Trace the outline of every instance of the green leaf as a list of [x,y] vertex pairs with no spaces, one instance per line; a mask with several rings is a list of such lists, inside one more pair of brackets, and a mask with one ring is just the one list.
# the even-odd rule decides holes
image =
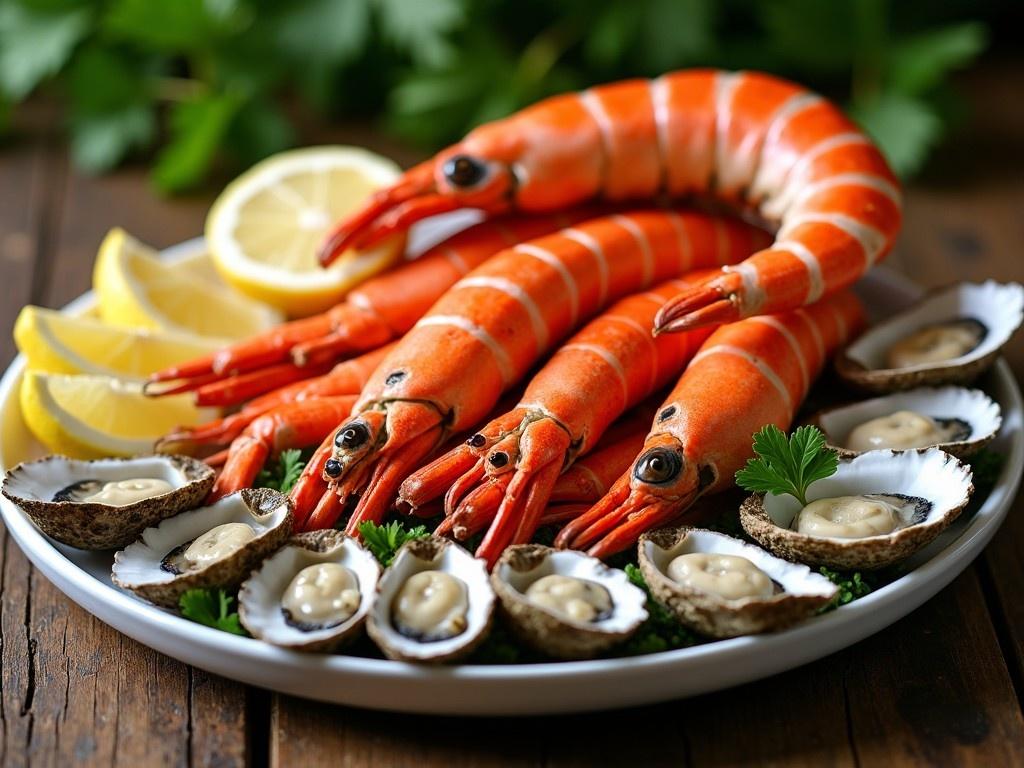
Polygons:
[[599,13],[583,43],[583,51],[586,59],[592,66],[608,67],[618,63],[630,50],[639,30],[641,20],[632,2],[611,2]]
[[71,119],[71,153],[76,166],[90,173],[96,173],[109,170],[124,158],[126,154],[134,148],[148,146],[155,134],[156,124],[152,108],[143,104],[134,104],[119,110],[96,114],[82,114]]
[[130,42],[142,47],[169,53],[194,51],[212,43],[218,36],[230,30],[233,23],[244,24],[245,20],[237,15],[235,5],[205,0],[114,0],[102,22],[104,31],[114,39]]
[[838,465],[838,454],[826,446],[823,434],[814,426],[804,426],[797,429],[788,441],[784,432],[772,423],[753,435],[753,449],[756,457],[749,460],[744,468],[736,472],[736,481],[739,486],[749,491],[779,495],[786,494],[794,496],[801,504],[806,505],[806,491],[812,483],[836,473]]
[[850,109],[851,116],[857,120],[879,145],[897,174],[907,177],[919,170],[932,147],[937,144],[943,133],[943,122],[931,106],[922,100],[894,93],[887,93],[865,103],[854,103]]
[[336,65],[348,63],[361,54],[371,39],[370,14],[370,0],[313,0],[312,2],[292,4],[287,12],[277,23],[277,39],[280,46],[287,54],[298,60],[315,61]]
[[11,105],[8,99],[0,92],[0,138],[5,134],[9,127],[10,121]]
[[834,571],[823,566],[819,568],[819,572],[839,587],[836,598],[828,605],[820,611],[825,612],[849,603],[870,593],[874,587],[860,572],[846,572]]
[[153,180],[162,192],[178,192],[197,185],[204,177],[210,166],[233,118],[241,106],[240,98],[229,94],[215,94],[175,105],[170,116],[171,142],[159,153],[153,173]]
[[273,154],[294,146],[296,138],[292,125],[273,101],[262,99],[256,99],[246,104],[236,115],[229,128],[226,144],[232,155],[239,161],[240,165],[247,167]]
[[75,45],[87,34],[90,23],[90,14],[85,8],[61,13],[48,13],[32,10],[13,3],[0,4],[0,90],[16,102],[28,95],[43,79],[57,73],[70,57]]
[[255,487],[264,487],[273,489],[283,493],[290,492],[301,475],[306,463],[302,456],[302,451],[298,449],[286,449],[279,454],[276,460],[271,463],[269,468],[264,468],[258,475],[255,482]]
[[818,0],[764,0],[752,4],[752,9],[760,18],[764,31],[758,44],[776,51],[781,57],[806,71],[814,71],[817,75],[848,72],[860,41],[857,33],[858,27],[855,2],[822,2]]
[[887,83],[891,89],[907,95],[918,95],[939,85],[948,72],[967,65],[983,51],[987,44],[987,30],[981,23],[970,22],[932,30],[898,42],[893,48],[888,58],[888,72]]
[[376,0],[378,15],[383,35],[401,50],[409,53],[417,63],[436,68],[448,63],[453,58],[453,49],[447,36],[465,21],[466,12],[461,0]]
[[401,521],[396,520],[380,526],[372,521],[365,521],[359,524],[358,530],[364,544],[384,567],[389,566],[398,550],[406,541],[430,536],[425,526],[419,525],[407,530]]
[[248,634],[240,623],[238,613],[230,611],[235,599],[223,589],[194,588],[183,593],[179,600],[179,606],[182,616],[198,623],[233,634],[244,636]]
[[646,9],[642,17],[639,53],[645,65],[654,73],[661,73],[706,58],[713,45],[714,4],[708,0],[647,0]]
[[148,88],[138,61],[132,60],[107,48],[92,45],[83,49],[76,55],[69,68],[68,86],[72,103],[76,112],[100,113],[115,111],[149,98]]

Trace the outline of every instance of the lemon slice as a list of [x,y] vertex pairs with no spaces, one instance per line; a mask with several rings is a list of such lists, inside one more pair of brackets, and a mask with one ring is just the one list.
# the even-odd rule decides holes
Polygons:
[[143,380],[149,373],[214,352],[220,345],[215,341],[198,336],[169,332],[129,329],[111,325],[90,317],[76,317],[34,306],[26,306],[21,310],[14,327],[14,338],[19,350],[26,356],[29,369],[53,373],[106,375]]
[[395,182],[401,171],[392,161],[362,149],[342,146],[312,147],[281,153],[259,163],[229,185],[216,200],[207,218],[205,232],[213,260],[224,279],[243,293],[275,306],[292,316],[304,316],[323,311],[338,302],[347,290],[394,263],[403,254],[404,236],[395,236],[364,252],[346,252],[326,270],[317,263],[316,252],[329,231],[341,218],[357,209],[375,189]]
[[226,288],[219,287],[203,279],[201,266],[194,271],[165,264],[156,256],[156,252],[118,228],[110,231],[101,245],[93,273],[93,284],[98,297],[99,315],[106,322],[119,326],[196,334],[227,340],[244,338],[267,329],[282,320],[276,310]]
[[107,456],[126,456],[151,452],[157,439],[178,426],[195,425],[216,417],[216,410],[196,408],[188,394],[154,399],[142,396],[140,385],[102,376],[69,376],[26,371],[21,385],[20,396],[23,419],[35,436],[52,451],[78,458],[95,458]]

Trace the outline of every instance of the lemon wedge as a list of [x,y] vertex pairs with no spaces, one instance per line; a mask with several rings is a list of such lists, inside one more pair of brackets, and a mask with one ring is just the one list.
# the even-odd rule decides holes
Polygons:
[[395,236],[364,252],[346,252],[326,270],[317,263],[317,251],[327,234],[341,218],[359,208],[373,191],[396,181],[401,171],[392,161],[357,147],[326,146],[289,151],[260,162],[229,185],[217,199],[208,215],[204,232],[214,263],[226,282],[248,295],[280,309],[291,316],[304,316],[323,311],[336,304],[347,291],[400,259],[404,248],[404,236]]
[[194,271],[165,264],[157,256],[155,251],[129,235],[123,229],[115,228],[110,231],[101,245],[93,273],[93,285],[98,297],[99,315],[102,320],[118,326],[195,334],[226,340],[245,338],[273,326],[281,320],[280,314],[271,308],[227,288],[219,287],[203,279],[201,267]]
[[29,369],[52,373],[105,375],[141,380],[151,373],[213,352],[220,346],[216,341],[189,334],[132,329],[111,325],[90,317],[77,317],[34,306],[26,306],[21,310],[14,327],[14,338],[18,348],[26,357]]
[[23,418],[34,435],[52,451],[78,458],[97,458],[107,456],[127,456],[151,452],[157,439],[178,426],[195,425],[216,417],[216,410],[196,408],[187,394],[153,399],[141,395],[141,385],[107,377],[79,375],[57,375],[27,370],[21,384],[20,399]]

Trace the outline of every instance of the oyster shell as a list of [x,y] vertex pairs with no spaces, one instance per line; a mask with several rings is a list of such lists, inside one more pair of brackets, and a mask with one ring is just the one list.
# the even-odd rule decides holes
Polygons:
[[[254,636],[275,645],[305,651],[326,652],[333,651],[355,635],[362,627],[375,597],[380,570],[377,560],[355,540],[340,531],[328,529],[294,535],[280,550],[271,556],[243,583],[238,595],[240,623]],[[351,613],[338,621],[324,620],[319,626],[299,621],[286,613],[282,600],[293,579],[305,568],[320,564],[334,564],[345,567],[354,577],[359,598]]]
[[[446,539],[432,536],[408,541],[400,549],[378,583],[377,599],[370,611],[367,627],[369,635],[388,658],[406,661],[436,663],[454,660],[471,653],[486,636],[491,626],[495,599],[484,562],[474,557],[456,544]],[[464,598],[463,609],[456,617],[449,613],[445,617],[445,631],[423,633],[418,637],[407,627],[400,630],[401,622],[396,620],[400,601],[409,580],[421,573],[441,572],[445,577],[453,577],[457,582],[448,581],[448,586],[461,590]]]
[[950,386],[938,388],[924,387],[888,395],[820,411],[812,420],[824,433],[827,443],[844,457],[852,457],[864,452],[850,447],[848,441],[854,429],[869,421],[903,411],[910,411],[929,417],[937,423],[945,439],[914,446],[905,450],[936,447],[961,458],[972,455],[990,442],[997,435],[1002,423],[1000,406],[980,390]]
[[[271,489],[243,489],[209,506],[182,513],[142,532],[139,540],[115,554],[112,577],[115,584],[161,606],[176,607],[181,594],[190,588],[207,587],[235,588],[271,552],[277,549],[290,536],[292,527],[292,502],[288,497]],[[253,529],[252,537],[224,556],[200,561],[193,567],[179,568],[176,564],[192,542],[217,527],[232,523],[245,525]]]
[[[863,390],[881,393],[907,389],[924,384],[968,383],[990,367],[1001,349],[1020,325],[1024,316],[1024,287],[1016,283],[1002,284],[990,280],[980,284],[961,283],[933,293],[912,307],[874,326],[836,357],[836,370],[843,379]],[[980,342],[958,357],[937,362],[925,362],[898,368],[890,367],[886,362],[886,355],[893,345],[924,329],[946,323],[979,324]]]
[[[685,527],[659,529],[643,534],[638,542],[638,562],[653,597],[675,613],[682,623],[705,635],[721,638],[779,630],[812,615],[834,598],[838,590],[832,582],[804,565],[788,562],[752,545],[720,533]],[[700,553],[744,558],[771,579],[773,589],[771,595],[728,599],[718,594],[678,582],[669,576],[669,566],[676,557],[693,553]]]
[[[78,549],[95,550],[123,547],[135,540],[144,529],[164,519],[201,504],[213,485],[215,472],[203,462],[186,456],[158,455],[84,461],[54,454],[42,459],[21,463],[8,472],[3,483],[2,494],[24,511],[47,536]],[[98,491],[103,483],[142,478],[164,481],[171,490],[129,504],[117,505],[84,499]]]
[[[609,567],[597,559],[573,550],[557,550],[541,545],[528,544],[507,547],[491,574],[491,583],[501,603],[503,613],[517,634],[526,642],[540,651],[556,657],[573,659],[591,657],[630,637],[648,616],[645,608],[646,596],[642,590],[631,584],[623,571]],[[549,576],[560,576],[583,580],[584,587],[601,590],[600,604],[594,608],[595,615],[589,620],[574,620],[562,613],[540,604],[528,594],[528,590]],[[607,606],[602,602],[607,597]]]
[[749,535],[778,556],[814,565],[823,565],[840,569],[877,569],[904,559],[929,543],[955,519],[967,504],[973,489],[969,467],[942,450],[931,448],[914,451],[870,451],[848,460],[841,460],[836,474],[812,484],[807,493],[808,501],[847,495],[884,494],[928,501],[928,506],[891,533],[860,538],[840,538],[809,535],[793,530],[791,526],[802,505],[794,497],[755,494],[746,499],[740,509],[741,524]]

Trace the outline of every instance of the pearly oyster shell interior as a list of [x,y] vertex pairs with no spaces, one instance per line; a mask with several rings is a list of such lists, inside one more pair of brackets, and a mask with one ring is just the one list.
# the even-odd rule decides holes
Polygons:
[[[712,637],[721,638],[779,630],[812,615],[836,596],[837,588],[831,581],[804,565],[788,561],[738,539],[717,532],[685,527],[659,529],[644,534],[638,544],[638,562],[653,596],[676,614],[680,621],[698,632]],[[676,557],[693,553],[721,554],[743,557],[771,578],[776,588],[775,594],[764,598],[753,597],[732,600],[676,582],[669,575],[669,565]]]
[[[907,389],[924,384],[968,383],[976,378],[992,364],[1001,349],[1019,327],[1024,317],[1024,287],[1016,283],[1003,284],[990,280],[980,284],[960,283],[930,294],[912,307],[875,325],[836,357],[836,369],[839,375],[850,384],[867,391],[881,393]],[[977,321],[984,329],[984,334],[977,346],[959,357],[939,362],[924,363],[900,368],[888,368],[885,361],[886,353],[893,345],[917,331],[931,326],[963,319]]]
[[[388,658],[407,661],[438,663],[455,660],[468,654],[486,637],[491,625],[495,602],[495,594],[490,584],[485,564],[450,540],[432,536],[408,541],[402,546],[378,583],[377,598],[370,611],[367,627],[370,637]],[[432,570],[440,570],[460,580],[466,587],[468,604],[465,630],[445,639],[423,641],[403,634],[397,629],[393,620],[393,610],[397,595],[409,578],[418,573]]]
[[852,539],[811,536],[792,530],[791,524],[803,505],[790,495],[751,495],[743,504],[740,511],[741,524],[746,532],[763,546],[779,556],[795,561],[847,570],[880,568],[903,560],[930,542],[958,516],[969,501],[973,489],[971,469],[955,457],[938,448],[908,451],[871,451],[847,460],[840,460],[836,474],[812,484],[807,493],[808,502],[825,498],[863,494],[898,494],[927,500],[931,506],[922,519],[888,534]]
[[[123,547],[135,540],[144,529],[162,520],[200,505],[214,483],[214,471],[201,461],[186,456],[156,455],[86,461],[53,455],[37,460],[19,464],[7,473],[3,483],[2,494],[23,510],[45,534],[60,542],[79,549],[96,550]],[[122,506],[116,506],[92,501],[54,500],[62,492],[89,479],[105,483],[139,478],[163,480],[171,486],[171,491]]]
[[[279,550],[264,561],[243,584],[239,592],[239,613],[242,624],[253,636],[275,645],[305,651],[332,651],[355,636],[361,630],[375,597],[380,568],[375,558],[354,539],[339,531],[329,529],[296,534]],[[359,603],[354,613],[339,624],[317,628],[303,628],[289,622],[282,608],[282,596],[294,577],[306,567],[323,563],[335,563],[348,569],[355,575],[359,592]]]
[[[139,540],[115,554],[111,577],[116,585],[158,605],[176,607],[180,596],[188,589],[199,587],[217,587],[233,589],[271,552],[277,549],[290,536],[292,527],[292,501],[286,496],[269,488],[243,490],[230,495],[209,506],[182,513],[144,531]],[[162,564],[168,555],[216,527],[228,523],[241,523],[251,527],[256,535],[232,554],[201,567],[178,573],[165,569]]]
[[[573,550],[556,550],[542,545],[526,544],[507,548],[491,573],[491,582],[501,602],[503,614],[520,637],[540,652],[563,658],[584,658],[593,656],[630,637],[647,617],[646,594],[631,583],[623,571],[608,566],[597,559]],[[556,575],[584,580],[606,590],[611,600],[611,612],[591,622],[573,621],[534,602],[527,595],[530,586],[547,576]]]
[[812,419],[825,435],[828,445],[847,458],[863,453],[849,447],[848,438],[854,429],[865,422],[901,411],[912,411],[940,421],[941,425],[961,432],[948,440],[921,445],[914,448],[936,447],[959,457],[969,456],[981,449],[995,437],[1001,427],[1002,419],[1000,406],[981,390],[953,386],[941,387],[923,387],[857,402],[821,411]]

